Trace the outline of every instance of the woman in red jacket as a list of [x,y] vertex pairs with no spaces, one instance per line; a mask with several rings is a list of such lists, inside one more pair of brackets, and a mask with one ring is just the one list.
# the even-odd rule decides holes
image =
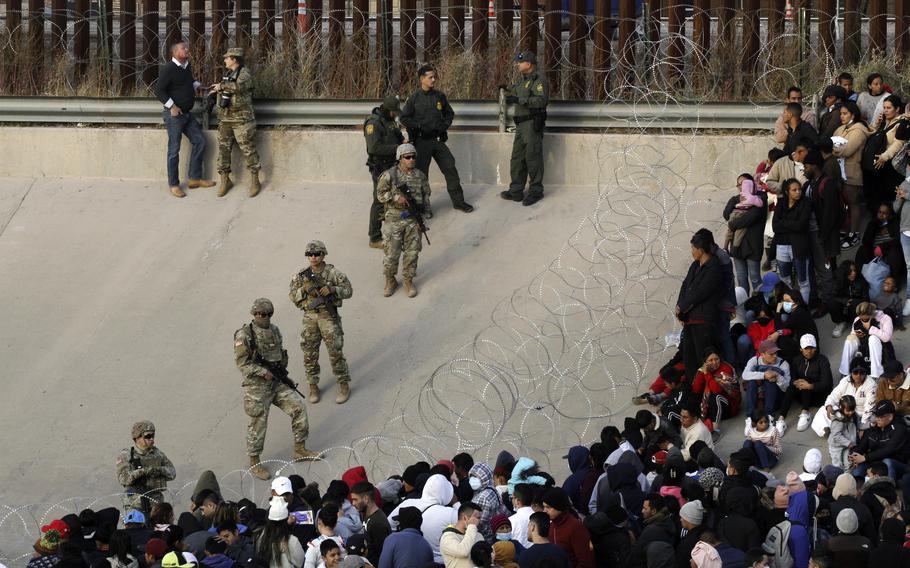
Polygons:
[[578,519],[566,491],[558,487],[552,487],[544,493],[542,500],[544,512],[550,517],[551,521],[548,537],[549,541],[566,551],[572,566],[578,568],[595,568],[596,564],[589,533],[582,522]]
[[704,351],[704,364],[699,368],[692,385],[692,392],[702,395],[701,409],[702,415],[712,420],[714,432],[719,432],[719,424],[722,419],[730,418],[738,414],[741,401],[740,385],[733,367],[728,363],[722,361],[717,349],[710,347]]

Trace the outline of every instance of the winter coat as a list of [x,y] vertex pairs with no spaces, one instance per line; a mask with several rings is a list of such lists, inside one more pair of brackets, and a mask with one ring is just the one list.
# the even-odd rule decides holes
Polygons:
[[611,523],[604,512],[599,512],[584,519],[584,525],[589,532],[594,551],[597,568],[624,568],[631,549],[631,538],[627,527],[617,527]]
[[839,495],[831,505],[831,519],[835,520],[832,524],[833,532],[837,533],[836,522],[837,515],[843,510],[849,508],[854,510],[858,519],[859,527],[856,533],[864,536],[873,542],[878,542],[878,531],[871,514],[868,508],[855,497],[851,495]]
[[704,526],[700,525],[688,531],[680,539],[676,547],[675,558],[676,556],[675,564],[676,568],[690,568],[690,560],[692,551],[697,543],[701,539],[702,533],[706,530]]
[[840,534],[830,538],[827,542],[827,548],[828,556],[831,560],[833,566],[855,567],[862,567],[867,565],[870,553],[872,549],[872,541],[863,536],[855,534]]
[[722,290],[723,282],[723,274],[720,262],[716,256],[712,256],[703,266],[697,260],[692,263],[680,288],[677,304],[682,321],[689,323],[702,322],[713,323],[717,318],[720,302],[720,295],[717,291]]
[[844,159],[844,170],[846,174],[845,184],[856,186],[863,186],[862,170],[860,165],[864,147],[867,139],[872,132],[864,123],[854,121],[847,125],[842,125],[835,131],[834,136],[839,136],[848,140],[846,145],[834,147],[833,152],[834,156]]
[[855,449],[855,453],[861,454],[865,457],[867,465],[889,458],[905,463],[910,457],[910,441],[908,437],[907,428],[902,419],[894,420],[887,426],[883,428],[874,425],[867,429]]
[[730,217],[739,201],[739,196],[735,195],[728,200],[723,212],[723,217],[728,223],[728,228],[732,230],[746,229],[746,234],[739,246],[731,246],[729,252],[730,256],[737,259],[760,261],[764,252],[764,229],[767,217],[767,195],[763,193],[759,197],[764,201],[764,207],[751,207],[742,214],[732,219]]
[[555,544],[567,552],[572,566],[576,568],[595,568],[596,564],[594,554],[591,548],[591,540],[588,532],[580,520],[568,512],[563,512],[551,522],[548,537],[551,543]]
[[803,196],[796,203],[792,208],[788,205],[788,201],[786,197],[780,199],[774,212],[772,225],[775,233],[774,239],[775,245],[791,245],[794,258],[803,259],[810,258],[811,252],[809,237],[809,226],[812,209],[811,202]]
[[677,541],[678,530],[666,509],[661,509],[659,512],[645,520],[645,526],[641,534],[633,544],[629,559],[629,568],[647,568],[647,549],[650,544],[656,542],[664,542],[674,547]]
[[378,568],[425,568],[434,563],[434,554],[431,547],[418,530],[409,528],[389,535],[384,542]]
[[833,383],[831,368],[829,360],[823,355],[818,353],[811,359],[806,359],[802,354],[795,358],[791,367],[791,383],[798,379],[803,379],[810,383],[812,392],[818,395],[826,395],[831,391]]
[[[906,373],[905,378],[902,384],[895,388],[891,387],[888,381],[881,379],[878,385],[876,393],[876,401],[885,400],[889,400],[893,402],[898,413],[906,416],[910,415],[910,373]],[[899,417],[894,418],[899,420]]]
[[726,495],[725,509],[728,514],[718,523],[718,536],[724,541],[736,548],[746,552],[753,548],[761,546],[762,536],[754,518],[756,492],[750,487],[737,487],[730,490]]
[[805,121],[800,120],[796,127],[792,129],[787,125],[787,137],[782,150],[789,155],[796,149],[796,146],[805,144],[815,148],[818,142],[818,134],[813,125]]
[[875,476],[867,480],[863,486],[860,498],[860,502],[868,508],[872,516],[875,527],[881,526],[882,517],[886,507],[885,503],[892,505],[897,502],[897,497],[895,481],[889,477],[885,476]]
[[568,465],[572,473],[565,481],[562,486],[568,495],[575,509],[579,511],[585,511],[587,502],[581,498],[581,485],[584,480],[592,470],[589,458],[590,454],[588,448],[581,446],[574,446],[570,448],[568,455]]
[[825,256],[829,258],[835,258],[840,252],[840,245],[839,232],[844,220],[844,210],[841,198],[841,185],[839,177],[835,179],[823,173],[818,178],[807,181],[803,187],[805,198],[810,200],[817,227],[817,236]]

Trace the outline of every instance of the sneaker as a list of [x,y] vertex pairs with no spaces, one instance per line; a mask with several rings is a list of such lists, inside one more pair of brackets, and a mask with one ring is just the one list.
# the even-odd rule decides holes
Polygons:
[[781,438],[784,437],[785,433],[787,429],[787,425],[783,418],[784,417],[779,417],[775,424],[775,426]]
[[752,428],[752,422],[751,417],[746,417],[745,420],[744,436],[748,436],[749,433]]
[[802,432],[808,429],[811,423],[811,416],[809,412],[804,411],[800,414],[797,427],[797,431]]
[[906,317],[910,316],[910,299],[907,299],[904,304],[902,311],[902,314]]
[[833,330],[832,331],[832,337],[835,338],[840,338],[842,335],[846,324],[835,324],[835,326]]

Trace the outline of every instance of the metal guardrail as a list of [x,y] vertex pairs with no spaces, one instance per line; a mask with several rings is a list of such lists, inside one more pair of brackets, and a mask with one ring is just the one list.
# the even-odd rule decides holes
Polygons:
[[[679,129],[768,130],[780,112],[780,103],[751,104],[747,103],[703,103],[633,104],[629,103],[557,102],[549,104],[547,127],[565,130],[632,129],[636,130]],[[156,125],[162,123],[161,104],[151,98],[116,98],[0,97],[0,123],[39,124]],[[307,100],[257,100],[254,105],[258,124],[263,126],[358,127],[376,105],[377,101]],[[500,107],[495,101],[452,101],[456,116],[455,129],[502,130]]]

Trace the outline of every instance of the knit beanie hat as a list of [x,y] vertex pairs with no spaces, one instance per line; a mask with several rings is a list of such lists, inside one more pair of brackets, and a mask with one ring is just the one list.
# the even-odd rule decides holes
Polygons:
[[697,526],[702,525],[704,514],[704,508],[700,500],[694,500],[687,503],[681,507],[680,514],[681,518]]
[[67,524],[60,520],[53,520],[50,524],[41,527],[42,535],[33,546],[34,550],[40,554],[47,555],[51,555],[56,553],[60,543],[68,538],[70,530]]
[[724,478],[723,472],[719,469],[715,467],[710,467],[699,473],[699,483],[706,493],[710,493],[711,490],[722,485]]
[[804,491],[806,491],[806,487],[803,481],[799,478],[799,474],[794,471],[789,471],[786,477],[786,483],[790,494],[798,493]]
[[856,480],[850,473],[843,473],[837,477],[832,493],[832,497],[836,499],[843,495],[853,496],[855,497],[857,493]]
[[552,508],[561,512],[568,511],[571,507],[570,501],[566,491],[559,487],[553,487],[544,493],[542,500],[544,504],[548,505]]
[[507,525],[511,526],[511,522],[507,516],[503,514],[499,514],[494,516],[493,516],[490,522],[491,529],[495,534],[500,526]]
[[856,532],[858,528],[858,518],[854,510],[850,508],[845,508],[839,512],[836,518],[836,525],[841,534],[852,534]]
[[623,507],[617,504],[609,506],[605,511],[605,514],[610,523],[617,527],[622,526],[628,519],[628,513]]

